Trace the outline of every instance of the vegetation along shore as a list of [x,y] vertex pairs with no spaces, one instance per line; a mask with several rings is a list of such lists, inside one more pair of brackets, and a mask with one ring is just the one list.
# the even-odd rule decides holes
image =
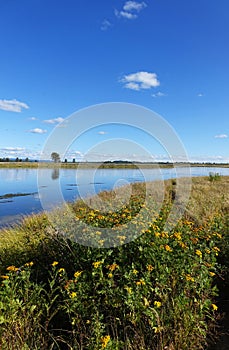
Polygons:
[[37,167],[51,168],[54,166],[59,166],[63,168],[76,168],[80,166],[82,168],[96,168],[98,167],[102,169],[117,168],[126,168],[130,169],[135,168],[140,168],[147,169],[160,167],[163,168],[169,168],[185,166],[196,167],[214,167],[229,168],[229,163],[185,163],[155,162],[150,163],[138,162],[115,161],[111,162],[84,162],[68,161],[56,163],[44,161],[28,161],[24,160],[14,161],[6,161],[0,160],[0,168],[39,168]]
[[[212,176],[194,179],[190,199],[183,216],[172,230],[165,230],[164,226],[176,195],[176,180],[166,180],[165,185],[165,193],[162,207],[158,211],[156,195],[152,197],[149,213],[145,207],[145,183],[132,184],[132,194],[128,203],[119,207],[118,211],[112,211],[113,202],[120,199],[111,191],[99,194],[98,198],[102,199],[107,211],[92,209],[81,200],[52,212],[49,217],[44,213],[28,217],[19,225],[0,230],[0,349],[34,349],[45,350],[49,349],[130,350],[191,350],[206,349],[212,345],[223,330],[219,326],[228,315],[223,316],[228,301],[220,299],[222,290],[229,290],[228,278],[229,274],[229,177]],[[103,249],[109,237],[104,236],[102,228],[108,228],[111,235],[116,235],[116,247]],[[135,230],[142,233],[126,245],[129,234],[134,238]],[[98,248],[86,246],[88,238],[97,244]],[[146,228],[143,208],[147,212],[148,220]],[[80,238],[78,242],[74,238],[73,233]],[[156,184],[152,183],[154,194]],[[122,191],[128,191],[128,187],[124,187]],[[69,221],[69,208],[72,214]]]

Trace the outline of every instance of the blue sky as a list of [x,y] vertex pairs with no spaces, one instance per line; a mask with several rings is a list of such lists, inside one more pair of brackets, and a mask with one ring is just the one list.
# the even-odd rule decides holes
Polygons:
[[[0,58],[0,116],[1,124],[0,157],[21,157],[38,158],[48,137],[55,127],[74,112],[92,105],[109,102],[125,102],[140,105],[161,115],[173,128],[183,143],[190,161],[229,162],[229,106],[228,102],[229,82],[229,0],[192,0],[188,1],[174,0],[157,0],[135,1],[107,0],[94,1],[80,0],[8,0],[0,2],[1,53]],[[167,155],[163,148],[136,130],[110,124],[103,127],[94,128],[73,143],[66,157],[71,158],[82,159],[89,147],[113,138],[129,138],[144,145],[155,160],[167,160]],[[131,157],[131,149],[124,155],[115,142],[113,158]],[[106,149],[103,150],[104,160],[106,157]],[[110,149],[108,157],[113,153]]]

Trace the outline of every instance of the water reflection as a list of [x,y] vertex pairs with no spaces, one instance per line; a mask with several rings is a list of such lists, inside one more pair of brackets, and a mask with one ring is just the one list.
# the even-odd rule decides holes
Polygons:
[[51,177],[53,181],[54,180],[58,179],[60,175],[60,171],[59,168],[54,168],[52,171]]

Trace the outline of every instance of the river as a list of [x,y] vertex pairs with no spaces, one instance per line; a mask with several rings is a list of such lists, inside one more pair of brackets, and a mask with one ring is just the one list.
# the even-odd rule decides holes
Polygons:
[[23,216],[34,213],[37,213],[43,210],[41,198],[48,196],[53,206],[60,205],[60,199],[57,194],[59,188],[63,201],[73,201],[81,197],[82,198],[89,196],[104,190],[110,190],[116,187],[129,183],[147,181],[161,180],[185,176],[208,176],[210,172],[217,173],[221,175],[229,175],[229,168],[193,167],[190,168],[184,167],[183,168],[137,169],[82,169],[78,170],[74,169],[45,168],[41,169],[25,168],[0,168],[0,227],[7,226],[20,220]]

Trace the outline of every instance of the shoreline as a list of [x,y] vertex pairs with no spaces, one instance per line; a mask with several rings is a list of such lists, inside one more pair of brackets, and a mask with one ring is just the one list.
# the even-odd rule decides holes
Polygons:
[[96,162],[77,162],[73,163],[67,162],[68,163],[63,162],[59,163],[45,162],[0,162],[0,169],[3,168],[53,168],[55,167],[67,169],[75,169],[79,167],[85,169],[93,168],[108,169],[135,169],[140,168],[145,169],[166,168],[187,167],[185,166],[194,167],[202,167],[225,168],[229,168],[229,163],[169,163],[165,162],[165,163],[161,162],[155,163],[142,163],[138,162],[134,163],[124,162],[119,163],[113,162],[109,163],[103,162],[104,163]]

